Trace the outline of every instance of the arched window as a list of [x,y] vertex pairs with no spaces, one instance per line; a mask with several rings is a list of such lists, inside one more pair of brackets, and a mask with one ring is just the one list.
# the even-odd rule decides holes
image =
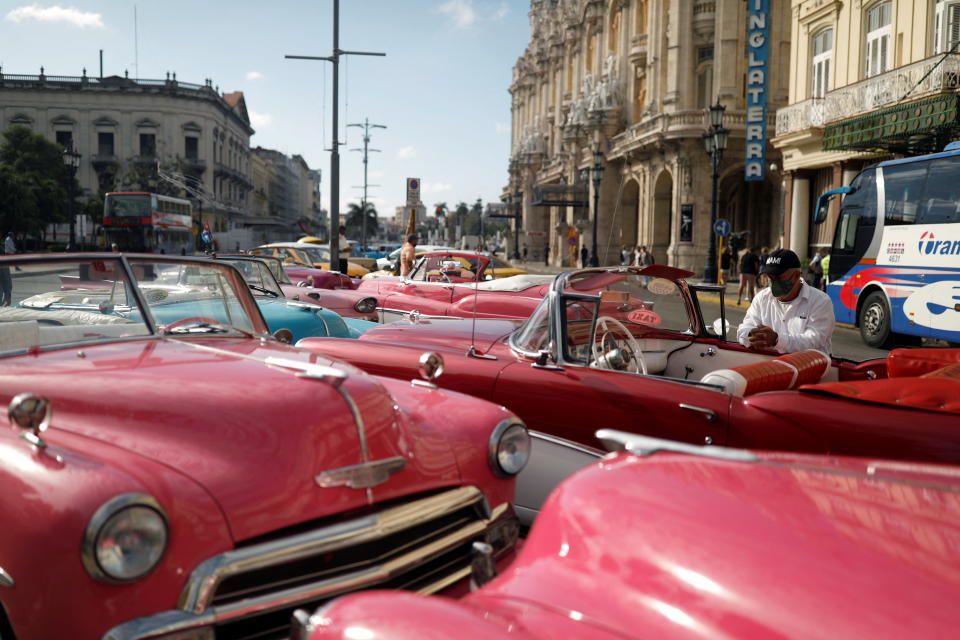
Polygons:
[[892,52],[891,40],[892,30],[892,4],[889,0],[875,4],[866,10],[865,77],[868,78],[886,72],[891,68]]
[[830,87],[830,77],[832,58],[833,28],[825,28],[816,33],[813,37],[812,42],[811,98],[823,98]]
[[941,53],[960,50],[960,4],[960,0],[937,0],[934,13],[935,17],[934,30],[935,53]]

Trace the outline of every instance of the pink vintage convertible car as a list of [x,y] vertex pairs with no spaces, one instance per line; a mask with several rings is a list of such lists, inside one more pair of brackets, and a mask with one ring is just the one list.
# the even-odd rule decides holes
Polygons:
[[430,351],[443,359],[443,373],[434,381],[442,387],[498,402],[518,413],[535,432],[594,447],[596,428],[614,428],[688,443],[960,463],[960,349],[895,350],[886,358],[856,363],[813,351],[786,356],[752,350],[711,331],[724,322],[705,323],[697,296],[722,293],[722,287],[687,283],[688,272],[659,264],[641,270],[624,267],[582,270],[558,276],[550,292],[527,320],[439,318],[403,321],[372,328],[360,340],[304,339],[298,345],[350,362],[370,372],[402,379],[416,377],[418,358]]
[[[954,467],[832,457],[757,453],[706,447],[684,454],[669,452],[671,445],[609,432],[605,437],[631,450],[588,467],[561,485],[551,496],[518,557],[505,573],[459,601],[384,591],[349,595],[311,614],[301,611],[295,637],[313,640],[389,639],[394,640],[552,640],[563,638],[586,640],[737,638],[741,640],[903,638],[945,639],[957,637],[956,604],[960,598],[960,480]],[[476,582],[488,580],[490,568],[477,561]],[[668,452],[647,455],[652,450],[665,448]]]
[[406,318],[412,314],[424,319],[439,317],[490,317],[527,318],[549,288],[554,276],[533,275],[527,274],[495,279],[485,277],[490,261],[489,256],[465,251],[433,251],[422,256],[408,277],[379,277],[361,280],[357,290],[377,297],[381,322],[387,323]]
[[[502,562],[511,557],[519,527],[512,509],[516,478],[530,449],[523,423],[500,406],[436,388],[367,375],[352,366],[275,341],[239,271],[224,262],[174,256],[107,253],[0,257],[0,267],[13,274],[13,305],[0,307],[0,400],[6,408],[0,438],[0,514],[0,637],[24,639],[66,637],[82,639],[210,638],[253,639],[288,637],[292,610],[299,606],[313,607],[338,594],[380,585],[432,592],[462,588],[470,571],[472,542],[492,543]],[[111,286],[61,291],[60,281],[89,282],[93,273],[111,273]],[[190,280],[171,286],[164,273],[190,270]]]
[[[348,288],[321,288],[309,286],[307,279],[295,284],[289,279],[282,261],[277,257],[256,255],[219,255],[220,259],[227,261],[240,269],[251,286],[265,288],[272,292],[279,288],[285,298],[290,300],[321,305],[343,317],[360,319],[374,322],[378,321],[376,297]],[[315,270],[325,274],[342,275],[331,272]]]

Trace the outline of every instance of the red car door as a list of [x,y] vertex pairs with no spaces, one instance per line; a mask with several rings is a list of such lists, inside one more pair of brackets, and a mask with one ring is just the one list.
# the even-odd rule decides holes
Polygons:
[[572,365],[556,367],[538,367],[527,361],[520,360],[504,368],[496,382],[493,400],[509,407],[520,415],[530,429],[554,435],[593,446],[599,446],[593,434],[600,428],[612,428],[640,434],[697,444],[709,443],[721,445],[726,441],[731,396],[679,381],[611,370]]

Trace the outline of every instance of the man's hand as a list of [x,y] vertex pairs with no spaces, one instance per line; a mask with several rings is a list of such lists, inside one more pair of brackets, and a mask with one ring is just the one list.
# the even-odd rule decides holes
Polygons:
[[748,340],[752,348],[762,348],[769,349],[774,347],[778,341],[778,334],[771,328],[763,325],[751,330],[748,335]]

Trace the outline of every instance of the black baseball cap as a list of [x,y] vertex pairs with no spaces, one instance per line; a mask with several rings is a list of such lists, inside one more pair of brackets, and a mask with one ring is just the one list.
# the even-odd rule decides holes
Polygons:
[[769,254],[761,269],[761,273],[775,275],[781,275],[786,271],[793,268],[800,268],[800,261],[796,253],[787,249],[780,249]]

